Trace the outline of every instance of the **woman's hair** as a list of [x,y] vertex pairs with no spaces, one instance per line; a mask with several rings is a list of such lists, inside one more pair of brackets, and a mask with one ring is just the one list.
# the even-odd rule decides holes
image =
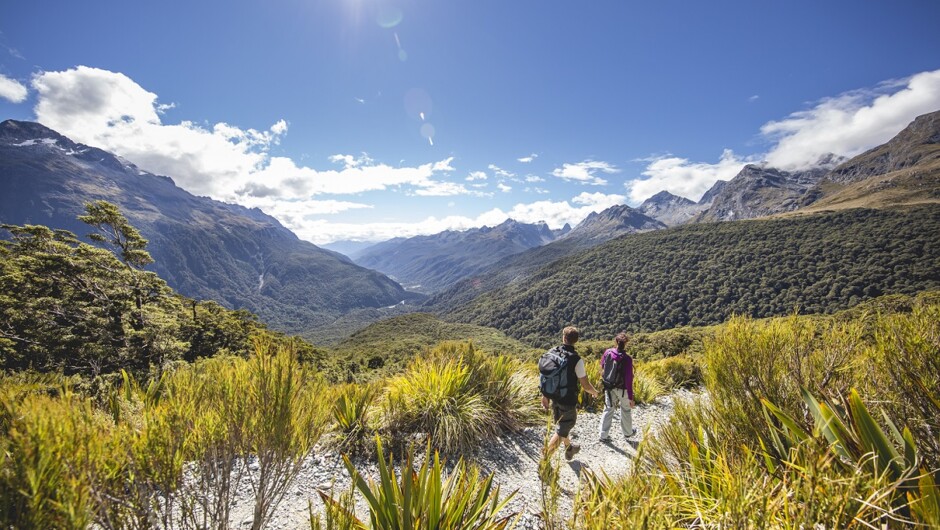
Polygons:
[[579,331],[576,327],[572,326],[568,326],[563,329],[563,337],[564,343],[571,345],[575,344],[579,339]]
[[618,347],[622,347],[625,346],[628,341],[628,336],[625,332],[621,332],[617,334],[615,338],[615,342],[617,343]]

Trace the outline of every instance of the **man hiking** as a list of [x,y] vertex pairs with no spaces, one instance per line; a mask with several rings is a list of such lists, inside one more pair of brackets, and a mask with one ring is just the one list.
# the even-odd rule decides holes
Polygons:
[[626,333],[622,332],[615,337],[616,348],[611,348],[605,351],[600,361],[605,398],[605,408],[601,417],[599,440],[603,442],[609,441],[609,432],[615,410],[619,408],[621,415],[621,426],[624,437],[628,439],[636,434],[636,430],[632,425],[632,409],[634,405],[633,378],[634,378],[633,359],[626,351],[628,337]]
[[572,325],[563,329],[563,344],[550,350],[543,355],[539,362],[540,374],[540,389],[542,393],[542,406],[547,410],[551,406],[556,429],[546,449],[548,456],[563,442],[566,447],[565,456],[569,461],[580,450],[580,446],[571,442],[569,435],[576,422],[578,400],[582,384],[586,391],[596,398],[598,393],[594,386],[588,381],[584,362],[576,352],[574,346],[579,338],[579,330]]

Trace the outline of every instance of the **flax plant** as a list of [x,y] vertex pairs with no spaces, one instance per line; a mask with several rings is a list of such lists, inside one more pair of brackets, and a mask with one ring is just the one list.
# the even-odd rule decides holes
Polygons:
[[369,440],[374,432],[373,417],[373,411],[377,408],[376,403],[381,387],[377,383],[359,384],[352,384],[342,385],[333,389],[336,396],[332,409],[333,429],[338,437],[337,445],[342,450],[359,449],[364,448],[366,440]]
[[[479,469],[461,459],[447,475],[437,453],[432,454],[428,445],[423,464],[415,471],[412,451],[408,451],[401,467],[401,476],[397,476],[392,455],[385,459],[380,439],[376,437],[379,476],[378,481],[364,479],[347,456],[344,461],[356,487],[365,499],[369,508],[369,523],[362,522],[348,507],[348,502],[337,501],[324,492],[319,493],[325,504],[331,507],[326,513],[328,527],[400,530],[454,530],[468,528],[483,530],[501,530],[513,523],[514,515],[499,515],[514,495],[514,492],[500,500],[500,487],[494,484],[493,475],[481,477]],[[320,522],[312,523],[311,528],[321,528]],[[338,525],[335,518],[338,511],[342,516]]]

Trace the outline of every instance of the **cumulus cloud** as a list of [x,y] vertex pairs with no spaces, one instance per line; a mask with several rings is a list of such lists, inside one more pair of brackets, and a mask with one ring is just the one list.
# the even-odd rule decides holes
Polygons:
[[525,178],[525,182],[532,183],[537,183],[544,182],[546,181],[542,178],[538,176],[534,175],[527,175]]
[[606,162],[601,161],[585,160],[585,161],[573,164],[565,163],[561,168],[557,168],[552,171],[553,176],[567,180],[580,182],[592,185],[606,185],[608,181],[596,175],[599,173],[609,174],[618,173],[620,170],[615,166]]
[[473,171],[466,177],[465,181],[487,180],[488,177],[486,173],[482,171]]
[[524,157],[518,158],[517,160],[522,163],[530,163],[539,156],[535,153],[533,153],[529,155]]
[[663,190],[696,201],[718,180],[731,180],[750,160],[739,157],[730,150],[725,149],[717,163],[692,162],[684,158],[673,156],[666,156],[645,160],[649,162],[642,174],[648,178],[629,181],[624,184],[628,190],[630,202],[636,204]]
[[503,183],[497,183],[496,187],[502,192],[507,193],[512,190],[512,187]]
[[783,120],[770,122],[761,127],[761,133],[776,144],[765,157],[770,166],[791,170],[810,167],[829,153],[850,157],[888,141],[919,115],[940,110],[940,69],[916,74],[907,79],[887,81],[872,89],[857,90],[822,100],[811,109],[793,113]]
[[[100,147],[120,155],[150,172],[172,176],[178,185],[193,193],[244,204],[263,198],[306,200],[320,194],[350,194],[401,187],[414,188],[433,195],[458,193],[462,188],[442,182],[436,177],[453,171],[452,158],[413,167],[396,167],[376,163],[366,155],[334,155],[328,160],[344,165],[340,170],[321,170],[298,165],[291,158],[270,156],[269,150],[288,130],[288,123],[281,118],[266,130],[244,129],[224,122],[205,127],[186,121],[176,124],[163,124],[156,94],[147,91],[125,75],[100,69],[80,66],[63,72],[45,72],[35,75],[32,83],[39,96],[35,111],[38,121],[80,142]],[[319,201],[309,205],[328,204],[334,210],[344,204]]]
[[627,196],[616,194],[592,193],[583,192],[571,199],[573,203],[582,205],[590,208],[594,208],[598,210],[603,210],[616,205],[624,204],[627,200]]
[[27,87],[18,81],[0,74],[0,97],[14,103],[19,103],[24,102],[28,94]]

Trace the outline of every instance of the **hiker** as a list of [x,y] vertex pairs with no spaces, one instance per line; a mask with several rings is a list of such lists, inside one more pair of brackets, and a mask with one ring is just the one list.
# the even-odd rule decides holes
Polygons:
[[[563,329],[563,344],[550,350],[543,355],[539,363],[541,373],[540,388],[542,392],[542,406],[547,410],[551,406],[556,429],[546,449],[548,456],[562,443],[566,446],[565,456],[569,461],[580,450],[580,446],[571,442],[569,435],[576,422],[578,400],[581,386],[594,397],[598,397],[598,392],[587,378],[584,362],[576,352],[574,346],[579,338],[579,330],[572,325]],[[554,374],[549,375],[544,365],[553,365],[556,369]]]
[[616,348],[610,348],[605,351],[600,361],[605,398],[605,407],[601,417],[599,439],[603,442],[609,441],[609,432],[615,410],[619,408],[621,414],[620,418],[622,431],[625,438],[629,439],[635,435],[637,431],[632,425],[632,410],[634,403],[633,378],[633,359],[626,350],[628,339],[627,333],[621,332],[615,336]]

